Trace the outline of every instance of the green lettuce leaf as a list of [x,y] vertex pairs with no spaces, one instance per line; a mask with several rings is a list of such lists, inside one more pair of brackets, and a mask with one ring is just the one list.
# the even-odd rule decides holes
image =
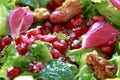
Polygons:
[[27,55],[25,56],[19,55],[19,54],[16,49],[15,46],[15,44],[10,44],[8,47],[4,48],[3,52],[4,56],[4,57],[0,59],[0,63],[2,64],[0,68],[0,78],[2,78],[6,80],[8,80],[7,75],[7,69],[13,66],[15,66],[21,68],[21,69],[23,73],[20,75],[29,75],[29,74],[33,76],[36,76],[36,74],[31,74],[33,73],[25,74],[29,72],[25,72],[28,71],[28,65],[29,63],[37,60],[35,56],[31,55]]
[[6,70],[10,67],[11,67],[13,63],[15,58],[18,57],[18,54],[15,48],[15,46],[16,45],[12,44],[11,45],[5,48],[3,53],[4,55],[4,57],[0,59],[0,63],[3,63],[3,65],[0,69],[0,78],[5,78],[3,79],[8,80],[7,75],[7,71]]
[[119,42],[117,43],[116,44],[116,48],[115,53],[111,59],[109,61],[117,67],[116,77],[119,78],[120,78],[120,42]]
[[[102,15],[109,21],[113,24],[119,25],[120,27],[119,19],[120,21],[120,11],[113,6],[109,1],[110,0],[105,0],[107,1],[103,1],[102,3],[95,4],[94,7],[100,14],[101,15]],[[103,8],[104,8],[104,9],[103,10]]]
[[5,35],[9,34],[9,28],[7,23],[7,19],[9,14],[9,11],[6,7],[1,1],[0,4],[0,28],[1,32],[0,33],[0,37],[1,35]]
[[0,0],[0,2],[4,4],[5,7],[6,5],[7,9],[11,10],[16,8],[15,2],[17,1],[15,0]]
[[79,48],[81,49],[68,50],[68,53],[67,51],[66,56],[70,58],[71,60],[76,62],[79,66],[79,68],[78,72],[75,76],[73,80],[97,80],[93,74],[92,70],[88,67],[90,66],[87,66],[86,61],[86,57],[89,51],[90,52],[94,50],[95,49],[90,48],[92,49],[85,49]]
[[30,46],[29,47],[30,53],[34,56],[38,57],[38,60],[43,61],[41,62],[46,63],[52,59],[53,59],[49,49],[50,45],[50,44],[40,41],[35,41],[34,44],[33,44]]

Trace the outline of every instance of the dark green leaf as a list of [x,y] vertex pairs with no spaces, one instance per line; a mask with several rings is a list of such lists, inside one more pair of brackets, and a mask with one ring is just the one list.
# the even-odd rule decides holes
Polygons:
[[53,60],[48,63],[48,64],[40,74],[40,77],[44,80],[73,80],[74,76],[73,72],[72,71],[67,64],[62,62],[62,61],[57,60]]

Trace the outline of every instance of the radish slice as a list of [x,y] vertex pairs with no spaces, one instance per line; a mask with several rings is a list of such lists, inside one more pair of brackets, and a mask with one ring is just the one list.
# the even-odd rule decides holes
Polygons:
[[30,26],[33,22],[33,15],[25,10],[26,9],[20,8],[16,8],[18,9],[13,10],[10,15],[8,20],[9,28],[10,26],[11,35],[13,38],[18,37],[20,33],[27,31]]
[[103,22],[97,22],[93,24],[86,34],[82,42],[82,48],[89,48],[98,46],[107,45],[114,41],[114,40],[118,40],[116,39],[119,34],[119,31],[118,31],[113,27],[114,26],[109,23],[105,22],[101,21]]
[[120,0],[110,0],[110,1],[116,8],[120,10]]

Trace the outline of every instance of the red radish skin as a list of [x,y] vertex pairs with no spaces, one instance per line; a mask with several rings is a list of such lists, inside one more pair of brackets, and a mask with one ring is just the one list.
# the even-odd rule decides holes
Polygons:
[[95,47],[99,46],[106,45],[110,42],[112,41],[110,40],[115,40],[119,34],[119,30],[118,32],[114,27],[114,26],[109,23],[105,22],[97,22],[93,24],[86,34],[83,40],[82,44],[82,48],[88,48]]
[[11,34],[13,38],[17,37],[21,32],[25,32],[27,29],[28,31],[28,29],[33,22],[33,15],[32,14],[28,12],[24,9],[20,7],[21,8],[18,8],[12,11],[9,17],[8,22],[10,28]]

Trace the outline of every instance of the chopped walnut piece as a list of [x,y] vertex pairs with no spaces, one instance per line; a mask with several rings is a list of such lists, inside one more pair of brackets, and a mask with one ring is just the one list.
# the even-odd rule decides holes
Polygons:
[[32,13],[34,18],[34,22],[44,19],[50,18],[49,17],[50,13],[49,12],[46,8],[38,8],[33,11],[35,12],[32,12],[29,6],[25,6],[27,7],[21,7],[24,9],[28,12]]
[[62,4],[63,5],[57,8],[56,9],[56,10],[51,13],[50,18],[51,22],[56,23],[66,22],[66,21],[70,20],[70,19],[78,14],[82,13],[82,8],[83,6],[81,2],[79,1],[81,0],[64,0],[66,1]]
[[33,13],[34,18],[34,22],[39,21],[37,20],[47,19],[48,18],[50,14],[48,10],[45,8],[37,8],[39,9],[35,9]]
[[94,75],[100,80],[105,80],[107,78],[113,78],[115,75],[117,68],[112,64],[111,64],[105,59],[94,54],[88,54],[86,58],[86,62],[89,67],[90,65],[90,68],[94,71]]

